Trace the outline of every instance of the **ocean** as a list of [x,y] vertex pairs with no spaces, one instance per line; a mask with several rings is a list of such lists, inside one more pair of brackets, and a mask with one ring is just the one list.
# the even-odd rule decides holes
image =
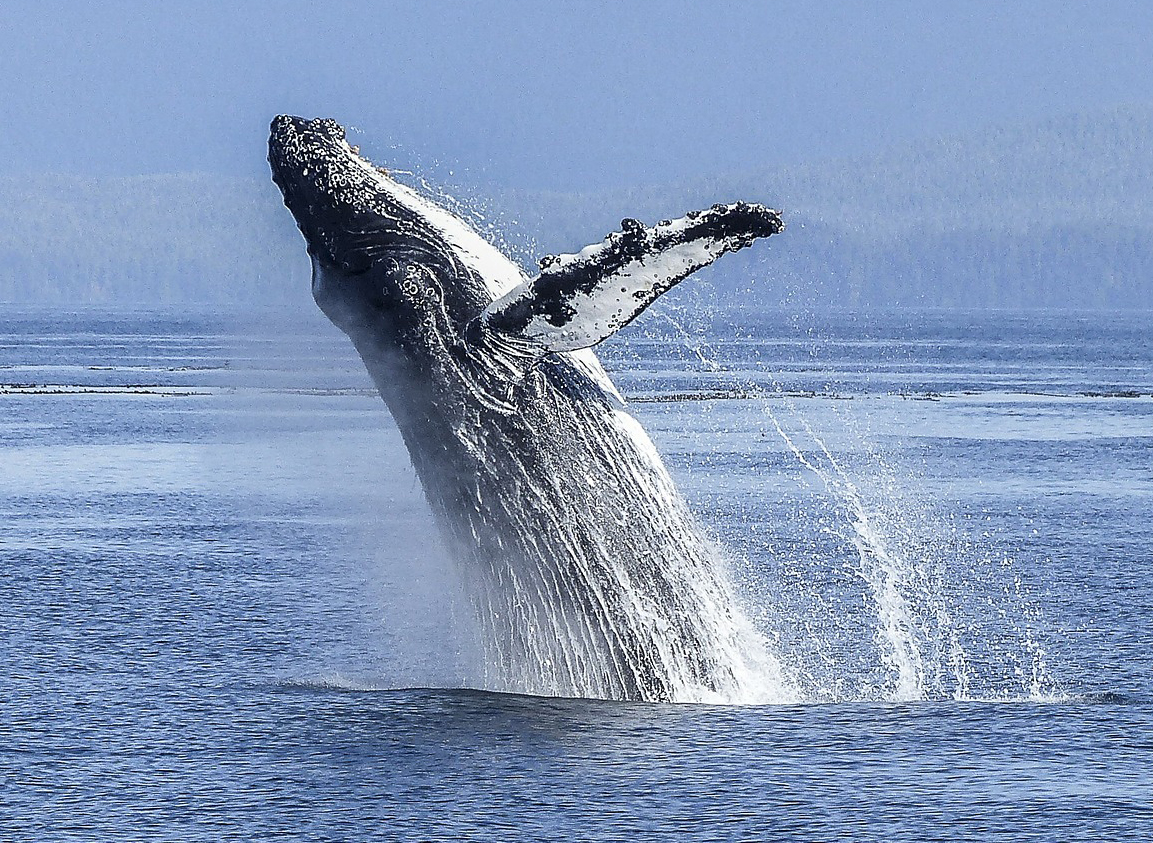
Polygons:
[[399,435],[347,340],[318,314],[131,312],[91,309],[9,309],[0,331],[0,840],[835,840],[1112,841],[1153,839],[1153,329],[1146,314],[702,310],[664,305],[597,350],[725,560],[738,597],[795,684],[795,696],[765,705],[664,704],[535,697],[488,689],[468,599],[435,530]]

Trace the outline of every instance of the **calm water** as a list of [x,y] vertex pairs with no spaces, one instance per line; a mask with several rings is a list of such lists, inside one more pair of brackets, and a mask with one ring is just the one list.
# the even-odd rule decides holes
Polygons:
[[438,543],[399,438],[346,341],[318,315],[298,318],[15,312],[0,325],[0,659],[0,840],[433,839],[1146,840],[1153,836],[1153,522],[1153,330],[1144,316],[714,314],[708,319],[666,309],[601,353],[721,547],[748,608],[803,692],[796,704],[749,707],[642,705],[484,693],[467,602]]

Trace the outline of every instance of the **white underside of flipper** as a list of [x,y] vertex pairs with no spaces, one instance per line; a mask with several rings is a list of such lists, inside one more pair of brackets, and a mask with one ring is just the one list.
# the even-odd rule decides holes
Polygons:
[[[558,327],[544,315],[535,315],[523,331],[524,335],[539,342],[551,351],[567,351],[591,347],[615,333],[630,322],[657,297],[694,270],[710,263],[726,251],[722,244],[695,242],[685,244],[635,262],[617,272],[604,276],[594,289],[588,293],[578,292],[567,301],[575,314],[566,322]],[[516,296],[521,287],[506,295]]]
[[594,346],[628,324],[657,298],[692,273],[726,253],[748,246],[757,238],[776,233],[783,227],[776,212],[756,204],[720,205],[648,228],[633,220],[622,221],[623,230],[574,254],[544,259],[540,275],[513,288],[494,301],[480,318],[484,327],[534,342],[549,352],[573,351]]

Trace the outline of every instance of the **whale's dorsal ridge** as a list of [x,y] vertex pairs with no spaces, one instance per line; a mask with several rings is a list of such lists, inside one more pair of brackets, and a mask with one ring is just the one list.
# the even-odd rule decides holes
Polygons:
[[690,213],[676,220],[663,220],[651,229],[634,219],[622,219],[621,231],[610,233],[602,242],[585,247],[579,253],[542,258],[540,275],[509,291],[490,305],[478,319],[482,326],[492,331],[537,342],[545,352],[570,351],[594,346],[629,323],[657,298],[692,273],[726,253],[751,245],[756,239],[778,233],[785,227],[778,213],[762,205],[740,202]]

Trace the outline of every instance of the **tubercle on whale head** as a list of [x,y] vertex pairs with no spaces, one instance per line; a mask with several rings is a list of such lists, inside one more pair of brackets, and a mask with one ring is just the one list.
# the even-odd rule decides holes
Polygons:
[[323,265],[351,274],[360,274],[371,266],[378,251],[394,238],[386,195],[366,164],[347,142],[343,126],[331,119],[308,120],[281,114],[273,120],[270,127],[268,158],[273,178],[307,242],[309,253]]
[[475,292],[457,253],[442,230],[431,221],[427,201],[408,188],[392,180],[386,171],[364,158],[347,142],[344,128],[334,120],[279,115],[271,121],[268,152],[272,176],[307,243],[314,265],[313,293],[327,314],[329,309],[317,294],[322,292],[328,305],[348,314],[358,309],[371,312],[392,308],[425,310],[432,304],[443,304],[449,309],[476,309]]

